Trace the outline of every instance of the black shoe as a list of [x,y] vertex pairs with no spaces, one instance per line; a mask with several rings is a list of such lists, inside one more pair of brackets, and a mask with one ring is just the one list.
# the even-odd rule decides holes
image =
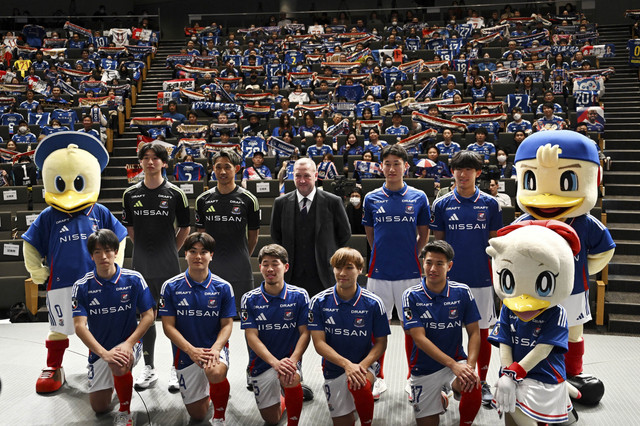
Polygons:
[[314,398],[314,394],[311,388],[308,386],[304,384],[301,384],[303,393],[303,401],[312,401]]
[[604,395],[604,385],[597,377],[582,373],[576,376],[568,376],[566,380],[580,392],[580,397],[573,400],[576,402],[584,405],[593,406],[598,404]]
[[564,422],[557,424],[560,426],[566,426],[574,424],[579,420],[578,414],[575,408],[576,407],[573,407],[571,412],[568,413],[568,420]]
[[246,387],[247,390],[251,392],[255,391],[254,390],[253,385],[254,384],[248,383]]

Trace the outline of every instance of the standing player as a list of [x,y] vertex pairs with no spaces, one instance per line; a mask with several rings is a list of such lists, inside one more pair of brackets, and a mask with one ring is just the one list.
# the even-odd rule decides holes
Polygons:
[[[241,159],[235,151],[229,148],[224,148],[216,152],[212,159],[213,163],[213,169],[216,179],[216,186],[200,195],[196,200],[196,227],[199,232],[206,232],[213,237],[215,241],[224,242],[218,249],[210,265],[211,269],[219,276],[231,283],[235,293],[243,294],[253,289],[253,279],[250,256],[256,245],[258,237],[260,224],[260,210],[257,198],[250,192],[244,188],[235,184],[235,175],[239,172]],[[238,303],[236,310],[240,307]]]
[[[425,193],[407,185],[403,179],[404,172],[409,168],[407,151],[401,146],[396,144],[384,148],[382,152],[382,169],[385,176],[385,182],[382,187],[367,194],[364,199],[362,220],[369,244],[372,248],[371,257],[368,273],[368,289],[383,300],[389,321],[395,306],[400,317],[402,310],[402,294],[408,288],[417,284],[420,280],[421,272],[418,254],[428,240],[430,211],[427,197]],[[387,389],[384,379],[383,368],[384,354],[380,360],[380,370],[379,377],[374,386],[374,399]],[[413,343],[409,335],[405,335],[405,347],[408,363]]]
[[372,424],[374,403],[372,388],[378,366],[377,361],[385,351],[390,330],[383,303],[381,299],[358,285],[357,279],[364,266],[364,260],[359,251],[346,247],[337,250],[330,260],[337,283],[313,297],[309,307],[308,327],[311,332],[316,352],[323,357],[322,363],[325,380],[324,387],[331,417],[335,426],[350,425],[355,424],[354,411],[357,411],[362,426]]
[[[138,157],[144,172],[144,180],[126,190],[123,195],[123,209],[122,220],[134,245],[132,268],[143,275],[149,286],[154,300],[158,300],[162,283],[172,276],[180,272],[178,252],[190,230],[190,218],[188,202],[186,196],[182,190],[167,181],[163,176],[163,171],[167,167],[168,157],[166,149],[160,144],[148,143],[139,148]],[[143,339],[144,369],[135,382],[136,388],[145,389],[155,384],[157,380],[154,363],[154,349],[156,337],[155,322],[148,330]],[[175,371],[172,367],[169,378],[169,391],[177,391],[179,387]],[[178,229],[176,232],[175,223],[177,222]]]
[[[154,301],[143,277],[137,272],[120,268],[115,262],[119,247],[118,238],[111,230],[101,229],[88,236],[87,247],[95,266],[94,270],[88,273],[74,284],[72,295],[72,304],[75,330],[78,336],[90,351],[88,361],[89,399],[93,410],[97,413],[109,412],[114,387],[120,403],[119,411],[115,419],[115,425],[133,425],[133,418],[130,408],[133,386],[131,370],[141,355],[141,345],[139,341],[154,321]],[[136,325],[136,309],[141,312],[140,322]]]
[[[460,396],[460,425],[472,424],[481,404],[480,380],[474,369],[480,348],[479,314],[472,293],[467,285],[447,280],[447,274],[453,265],[454,250],[446,241],[436,240],[426,245],[420,254],[424,259],[425,276],[420,284],[406,290],[403,296],[404,328],[409,331],[415,343],[411,356],[411,381],[412,401],[418,426],[439,424],[439,416],[446,408],[441,397],[441,389],[450,385]],[[463,323],[469,337],[468,350],[468,359],[462,345],[462,327]]]
[[476,180],[482,172],[483,161],[478,154],[470,151],[461,151],[452,158],[451,167],[455,183],[455,189],[434,201],[430,226],[437,240],[446,240],[453,248],[456,254],[455,261],[449,273],[449,279],[467,284],[471,289],[481,316],[479,323],[481,340],[478,361],[478,371],[482,384],[482,403],[489,406],[492,398],[490,387],[485,381],[491,357],[491,345],[487,340],[489,329],[496,320],[489,258],[485,251],[489,239],[495,237],[502,226],[502,214],[498,202],[488,194],[480,191],[476,185]]
[[269,424],[277,424],[282,416],[281,402],[281,389],[284,389],[284,403],[286,407],[289,426],[298,425],[303,404],[303,391],[301,383],[301,359],[309,343],[310,336],[307,326],[309,296],[306,290],[284,282],[284,275],[288,268],[288,254],[282,246],[272,244],[261,248],[258,257],[259,267],[264,279],[262,286],[243,295],[242,299],[240,315],[247,342],[250,348],[249,357],[249,371],[257,404],[263,419]]
[[209,264],[212,258],[215,242],[211,236],[205,233],[194,233],[189,235],[184,244],[185,256],[188,267],[187,271],[170,279],[163,284],[159,304],[159,314],[162,318],[164,332],[172,342],[174,365],[179,375],[180,391],[188,413],[194,421],[202,421],[207,415],[210,397],[214,407],[212,425],[224,425],[225,414],[229,396],[230,385],[226,377],[229,363],[228,341],[233,327],[233,318],[236,314],[234,293],[230,284],[209,271]]

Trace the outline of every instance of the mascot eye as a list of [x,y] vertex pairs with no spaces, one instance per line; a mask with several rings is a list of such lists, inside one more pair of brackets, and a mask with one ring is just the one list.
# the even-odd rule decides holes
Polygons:
[[84,188],[85,186],[85,181],[83,177],[84,176],[77,176],[74,180],[74,187],[77,192],[81,192]]
[[532,170],[528,170],[524,173],[523,180],[523,189],[528,190],[535,191],[536,189],[536,179],[535,174]]
[[578,188],[578,178],[575,172],[571,171],[566,171],[561,175],[560,180],[560,187],[561,191],[576,191]]
[[498,272],[500,283],[502,289],[505,294],[513,294],[515,286],[515,281],[512,273],[508,269],[504,269]]
[[549,271],[544,271],[537,276],[536,283],[536,291],[539,296],[543,297],[547,297],[551,296],[554,292],[556,283],[556,277],[559,275],[553,273]]
[[66,187],[66,184],[64,180],[61,176],[56,176],[55,181],[55,185],[56,189],[60,192],[64,192]]

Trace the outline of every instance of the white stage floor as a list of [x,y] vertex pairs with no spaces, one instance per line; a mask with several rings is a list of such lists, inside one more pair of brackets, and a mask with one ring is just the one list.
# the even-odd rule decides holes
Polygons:
[[[48,323],[11,324],[3,322],[0,326],[0,378],[3,382],[0,397],[0,425],[103,425],[112,424],[113,414],[97,417],[90,408],[86,388],[86,360],[87,350],[77,336],[72,336],[64,360],[67,382],[61,390],[49,396],[35,394],[35,382],[45,362],[44,340],[48,330]],[[638,385],[640,377],[637,367],[640,363],[640,337],[586,335],[585,371],[602,379],[607,389],[603,399],[597,407],[577,406],[580,418],[576,425],[627,425],[640,424],[640,405],[638,398]],[[155,387],[133,395],[132,408],[136,415],[136,424],[171,425],[189,424],[189,419],[179,394],[170,394],[166,387],[171,359],[170,343],[163,334],[161,324],[157,322],[156,365],[160,378]],[[404,391],[406,372],[403,334],[400,326],[394,324],[388,346],[385,364],[385,376],[389,389],[375,405],[374,425],[415,425],[412,409]],[[245,370],[248,359],[242,331],[236,321],[230,342],[231,364],[228,377],[231,384],[231,396],[227,412],[227,425],[263,425],[252,393],[246,390]],[[304,357],[303,370],[305,382],[315,391],[315,400],[304,404],[300,424],[318,426],[331,425],[322,386],[323,382],[320,361],[311,344]],[[482,408],[476,419],[475,425],[494,425],[502,423],[495,411]],[[452,400],[449,411],[441,416],[441,425],[458,425],[457,402]],[[488,381],[495,384],[499,364],[497,350],[494,350]],[[134,378],[141,369],[140,363],[134,370]]]

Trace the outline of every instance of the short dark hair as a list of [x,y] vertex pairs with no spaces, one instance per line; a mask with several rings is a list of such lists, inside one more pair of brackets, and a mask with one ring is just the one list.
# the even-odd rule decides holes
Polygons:
[[421,251],[420,256],[421,258],[425,258],[428,252],[440,253],[446,256],[448,262],[451,262],[453,260],[455,253],[453,247],[449,243],[444,240],[433,240],[425,245]]
[[550,102],[546,102],[542,104],[543,109],[546,108],[555,109],[554,106],[554,104]]
[[321,130],[316,130],[313,135],[314,139],[319,135],[324,138],[325,138],[325,133]]
[[475,129],[474,134],[481,134],[479,133],[486,135],[484,136],[488,136],[488,130],[486,128],[482,127],[479,127]]
[[216,165],[215,164],[218,159],[222,157],[227,158],[232,165],[236,166],[240,165],[242,160],[238,153],[234,149],[230,148],[223,148],[215,153],[212,158],[212,164]]
[[277,258],[284,264],[288,263],[288,253],[285,248],[280,245],[276,244],[270,244],[263,246],[260,250],[258,254],[258,261],[260,264],[265,256],[269,256]]
[[408,155],[406,149],[402,145],[396,144],[391,144],[393,145],[388,145],[384,147],[381,153],[381,159],[383,160],[389,156],[389,155],[393,155],[401,158],[404,162],[408,162]]
[[457,169],[470,168],[476,170],[482,170],[483,162],[479,155],[475,152],[466,150],[463,150],[456,153],[453,157],[450,164],[450,169],[453,170]]
[[169,158],[168,157],[168,153],[165,147],[157,143],[152,142],[148,142],[143,145],[139,150],[138,155],[138,160],[142,160],[145,155],[147,151],[151,150],[159,158],[160,158],[163,163],[168,163]]
[[177,107],[177,102],[173,100],[168,102],[168,106],[169,106],[173,105]]
[[116,251],[119,249],[119,242],[118,238],[114,232],[109,229],[99,229],[94,232],[90,234],[87,240],[87,247],[90,254],[95,250],[97,245],[100,245],[104,249],[110,249]]
[[215,242],[214,238],[210,235],[206,233],[202,232],[194,232],[189,235],[184,242],[183,247],[185,252],[189,250],[197,243],[201,243],[205,250],[213,253],[215,246]]

